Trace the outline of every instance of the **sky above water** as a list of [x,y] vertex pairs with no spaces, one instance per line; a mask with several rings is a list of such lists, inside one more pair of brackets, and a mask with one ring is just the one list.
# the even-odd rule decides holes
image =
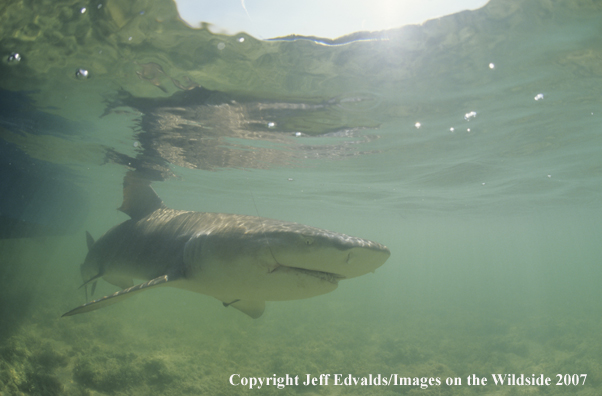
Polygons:
[[399,27],[410,24],[419,24],[427,20],[459,12],[463,10],[480,8],[486,4],[488,0],[426,0],[422,1],[408,0],[311,0],[299,1],[263,0],[222,0],[218,2],[207,0],[176,0],[177,6],[181,16],[190,26],[197,27],[202,22],[210,23],[214,32],[233,34],[245,32],[257,38],[264,39],[286,36],[292,34],[330,38],[336,38],[359,31],[375,31]]

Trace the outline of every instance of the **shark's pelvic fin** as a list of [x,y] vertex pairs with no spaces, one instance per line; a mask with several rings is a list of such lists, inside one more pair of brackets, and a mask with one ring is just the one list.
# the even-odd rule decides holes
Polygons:
[[162,286],[171,280],[165,275],[117,292],[111,295],[86,303],[62,315],[63,316],[70,316],[96,310],[121,301],[139,292],[146,290],[151,287]]
[[254,319],[259,318],[263,313],[265,309],[265,301],[248,301],[239,299],[229,302],[222,302],[225,307],[233,306],[232,307],[244,313]]
[[119,210],[131,217],[132,219],[137,220],[147,216],[158,209],[166,207],[162,201],[150,185],[150,181],[139,177],[135,173],[130,171],[124,176],[123,193],[123,202]]

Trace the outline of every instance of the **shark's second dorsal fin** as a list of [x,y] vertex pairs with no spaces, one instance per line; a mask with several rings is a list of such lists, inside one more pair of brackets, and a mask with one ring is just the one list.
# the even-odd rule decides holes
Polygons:
[[123,189],[123,202],[119,210],[131,217],[132,219],[137,220],[147,216],[156,210],[165,207],[162,201],[150,185],[151,182],[138,176],[133,172],[129,171],[124,178]]

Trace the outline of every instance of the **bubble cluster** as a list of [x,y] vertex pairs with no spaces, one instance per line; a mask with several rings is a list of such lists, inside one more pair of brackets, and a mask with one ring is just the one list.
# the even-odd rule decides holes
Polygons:
[[469,112],[464,115],[464,119],[467,121],[469,121],[477,116],[477,113],[474,111],[470,111],[472,112]]
[[19,53],[13,52],[15,53],[12,53],[8,56],[7,61],[8,62],[10,63],[17,62],[21,61],[21,56]]

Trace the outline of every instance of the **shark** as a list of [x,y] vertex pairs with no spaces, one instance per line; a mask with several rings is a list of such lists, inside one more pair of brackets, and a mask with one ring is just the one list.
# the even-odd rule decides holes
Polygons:
[[[119,209],[131,218],[113,227],[96,241],[86,232],[88,253],[80,269],[84,288],[92,284],[92,295],[99,278],[122,289],[114,293],[86,303],[61,315],[69,316],[93,311],[118,302],[152,288],[170,286],[214,297],[227,307],[232,307],[253,318],[258,318],[264,313],[266,301],[282,301],[309,298],[331,292],[337,288],[339,281],[356,277],[375,271],[390,257],[390,249],[379,243],[301,224],[247,215],[176,210],[167,207],[152,188],[150,181],[129,174],[124,177],[123,202]],[[144,281],[134,285],[134,279]]]

